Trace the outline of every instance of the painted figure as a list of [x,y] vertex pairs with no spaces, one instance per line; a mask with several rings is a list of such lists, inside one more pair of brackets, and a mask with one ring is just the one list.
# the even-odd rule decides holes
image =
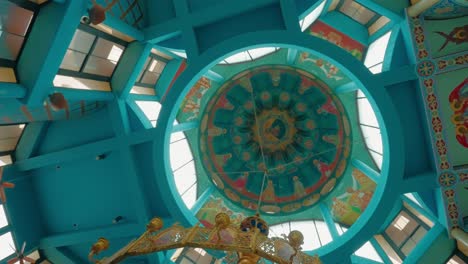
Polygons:
[[304,197],[306,194],[305,189],[303,185],[298,176],[294,176],[293,178],[294,188],[294,195],[298,198]]
[[338,115],[339,113],[335,105],[330,97],[328,97],[326,102],[320,106],[317,110],[317,112],[318,114],[327,113],[335,115]]
[[272,180],[268,180],[268,181],[267,185],[262,194],[262,200],[266,202],[274,202],[276,201],[276,197],[274,188]]
[[330,177],[332,170],[331,166],[330,165],[326,163],[315,159],[313,162],[317,169],[318,170],[320,171],[321,175],[321,177],[326,177],[326,178]]
[[447,46],[449,42],[455,43],[457,45],[468,42],[468,24],[461,27],[456,27],[448,34],[438,31],[434,32],[444,37],[446,40],[443,45],[439,48],[439,52]]
[[234,187],[240,190],[242,190],[244,189],[247,182],[247,178],[249,174],[248,172],[244,172],[239,178],[234,181]]
[[338,145],[339,141],[339,139],[338,135],[323,135],[322,138],[323,141],[330,143],[334,145]]
[[450,106],[453,110],[452,121],[456,128],[456,138],[460,145],[468,149],[468,78],[467,78],[461,83],[450,93],[449,98]]

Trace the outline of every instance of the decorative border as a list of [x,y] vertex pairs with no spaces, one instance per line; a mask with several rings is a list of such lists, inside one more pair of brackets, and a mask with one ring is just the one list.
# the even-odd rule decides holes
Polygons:
[[463,65],[468,64],[468,55],[451,55],[436,59],[432,58],[427,47],[426,38],[424,34],[424,20],[422,16],[420,17],[408,17],[409,26],[413,41],[413,46],[416,57],[417,70],[421,89],[421,93],[424,99],[424,103],[426,110],[426,114],[431,128],[430,133],[432,140],[432,146],[437,166],[438,181],[441,188],[442,195],[446,209],[447,225],[449,230],[460,227],[460,223],[463,223],[462,216],[459,212],[457,204],[457,197],[455,189],[456,184],[462,178],[466,180],[466,173],[455,173],[448,157],[448,150],[445,137],[443,131],[443,125],[440,114],[439,107],[439,100],[434,91],[436,84],[435,75],[458,69]]

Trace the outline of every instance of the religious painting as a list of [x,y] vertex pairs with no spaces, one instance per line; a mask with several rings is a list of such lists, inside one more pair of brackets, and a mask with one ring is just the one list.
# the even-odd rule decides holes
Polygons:
[[429,38],[427,42],[431,49],[431,53],[433,58],[441,57],[459,52],[463,52],[468,50],[468,24],[465,16],[460,18],[458,18],[443,20],[429,20],[425,21],[425,25],[429,34],[427,34]]
[[218,213],[225,213],[229,215],[231,219],[231,223],[237,226],[240,225],[241,221],[247,217],[242,213],[232,211],[225,203],[222,197],[216,197],[212,195],[208,199],[207,201],[197,213],[196,216],[203,225],[212,229],[215,225],[215,218]]
[[350,53],[359,60],[363,61],[363,57],[365,50],[365,46],[357,41],[349,37],[341,32],[319,20],[318,20],[309,27],[306,32],[314,36],[327,40],[332,43],[342,48]]
[[376,187],[376,183],[358,169],[354,168],[352,172],[352,178],[353,182],[352,186],[348,187],[344,193],[333,198],[332,211],[332,215],[337,222],[350,226],[355,222],[364,211],[367,207],[374,193]]
[[299,67],[303,68],[314,75],[319,79],[326,81],[331,88],[335,88],[346,83],[350,82],[350,79],[336,66],[328,61],[307,52],[301,52],[298,57],[296,63]]
[[178,116],[178,122],[192,121],[198,119],[200,108],[201,102],[204,95],[211,87],[211,80],[205,77],[201,77],[191,89],[182,102]]

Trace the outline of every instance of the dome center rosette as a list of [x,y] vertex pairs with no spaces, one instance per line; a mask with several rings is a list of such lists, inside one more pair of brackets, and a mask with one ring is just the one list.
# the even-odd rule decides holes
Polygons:
[[209,101],[202,116],[202,123],[200,127],[200,151],[205,170],[219,190],[232,202],[244,208],[257,210],[258,199],[262,199],[260,211],[273,214],[282,214],[296,212],[313,206],[330,192],[341,178],[347,166],[351,150],[350,129],[348,118],[341,102],[326,84],[307,72],[289,66],[270,65],[250,69],[239,73],[220,87]]

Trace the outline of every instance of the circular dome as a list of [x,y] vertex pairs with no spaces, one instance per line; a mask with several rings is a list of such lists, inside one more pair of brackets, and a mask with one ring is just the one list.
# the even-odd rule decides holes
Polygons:
[[289,66],[269,65],[243,71],[224,84],[209,101],[202,116],[202,123],[200,127],[200,151],[204,166],[211,179],[224,195],[234,203],[244,208],[256,210],[258,201],[261,197],[261,211],[272,214],[296,212],[312,206],[331,191],[345,171],[351,149],[349,120],[340,101],[326,84],[307,72]]

